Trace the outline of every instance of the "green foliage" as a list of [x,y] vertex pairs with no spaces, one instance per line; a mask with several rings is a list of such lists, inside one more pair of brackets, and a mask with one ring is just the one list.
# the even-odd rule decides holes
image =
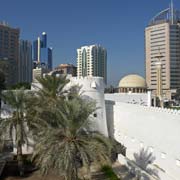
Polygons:
[[37,91],[29,91],[25,93],[24,89],[4,92],[2,98],[11,109],[13,111],[10,117],[0,121],[0,132],[9,132],[11,138],[13,134],[13,130],[15,130],[15,137],[17,149],[17,157],[21,173],[23,170],[22,145],[26,143],[28,146],[28,140],[27,127],[32,132],[35,143],[34,147],[33,160],[37,166],[41,169],[42,174],[45,175],[52,171],[62,176],[63,175],[68,180],[73,180],[78,179],[78,171],[82,166],[86,168],[89,175],[90,173],[90,166],[92,162],[102,165],[111,163],[111,158],[112,144],[110,140],[97,132],[92,132],[91,123],[92,113],[96,110],[95,103],[84,99],[79,94],[79,87],[75,86],[68,88],[65,87],[69,81],[64,77],[46,76],[43,78],[39,78],[38,80],[42,87]]
[[10,87],[11,90],[22,89],[22,88],[25,89],[31,89],[31,84],[27,82],[19,82],[21,83],[17,83],[17,84]]
[[[20,173],[22,176],[23,174],[23,166],[22,147],[25,144],[29,145],[28,144],[27,124],[25,113],[26,115],[26,107],[27,109],[26,103],[28,99],[28,95],[23,91],[25,90],[17,90],[11,91],[13,90],[7,90],[9,91],[4,91],[2,95],[2,99],[9,107],[10,108],[8,113],[10,114],[7,118],[3,119],[0,120],[0,132],[8,133],[10,138],[12,139],[14,134],[15,136],[15,141],[17,149],[17,157]],[[5,134],[1,134],[2,136]],[[8,111],[8,109],[5,110]],[[15,135],[14,133],[15,131]]]
[[0,72],[0,92],[5,89],[5,76],[3,72],[1,70]]
[[77,179],[77,172],[79,167],[83,166],[88,169],[93,161],[99,164],[106,164],[110,163],[110,154],[112,146],[109,140],[97,132],[93,132],[89,131],[89,118],[92,113],[95,109],[93,103],[84,100],[79,97],[69,100],[65,100],[63,103],[56,107],[57,108],[54,113],[57,115],[55,116],[56,126],[51,125],[46,127],[43,130],[41,125],[39,128],[39,132],[37,135],[37,139],[33,156],[33,158],[38,166],[40,166],[42,173],[46,175],[53,169],[58,174],[63,174],[68,179]]
[[180,110],[180,107],[170,107],[170,109],[179,110]]
[[109,166],[104,166],[103,165],[102,170],[105,174],[108,179],[109,177],[109,180],[119,180],[119,179],[115,173],[114,173],[113,169]]
[[66,76],[63,76],[59,77],[46,75],[45,77],[41,78],[41,77],[37,79],[40,84],[41,84],[42,88],[38,89],[40,90],[39,93],[40,96],[43,96],[49,99],[50,98],[55,99],[59,97],[60,96],[65,96],[63,95],[67,92],[64,89],[64,88],[67,84],[68,82],[69,84],[69,80],[66,79]]
[[43,175],[47,174],[52,170],[60,175],[64,175],[66,179],[78,179],[78,169],[83,166],[89,171],[91,163],[95,162],[102,165],[110,163],[110,154],[112,146],[109,139],[96,132],[91,132],[90,130],[91,114],[96,110],[95,103],[82,99],[79,93],[79,87],[64,88],[69,81],[64,77],[46,76],[43,80],[43,78],[38,79],[42,87],[36,94],[37,99],[33,115],[36,121],[33,125],[36,130],[34,134],[34,138],[36,142],[33,155],[33,160],[40,168]]

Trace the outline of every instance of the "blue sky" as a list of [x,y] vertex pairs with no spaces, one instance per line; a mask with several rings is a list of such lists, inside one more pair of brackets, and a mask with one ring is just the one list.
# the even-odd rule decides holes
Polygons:
[[[71,63],[76,64],[76,49],[83,45],[100,44],[106,48],[108,52],[108,84],[118,85],[117,84],[120,78],[125,75],[131,73],[137,73],[144,76],[144,29],[152,17],[161,10],[168,7],[171,0],[102,0],[26,0],[1,0],[0,20],[4,20],[14,27],[19,27],[21,30],[21,38],[30,40],[32,41],[44,31],[48,33],[48,45],[54,47],[54,52],[53,56],[54,60],[53,64],[55,66],[61,63]],[[174,0],[175,7],[180,10],[180,1]]]

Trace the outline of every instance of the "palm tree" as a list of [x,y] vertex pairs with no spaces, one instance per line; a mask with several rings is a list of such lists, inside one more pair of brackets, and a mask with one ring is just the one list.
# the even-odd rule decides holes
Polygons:
[[42,77],[38,78],[37,79],[41,86],[39,89],[38,94],[38,95],[42,97],[48,98],[48,102],[51,98],[51,100],[55,100],[60,97],[64,96],[64,95],[66,91],[64,91],[64,87],[69,83],[69,80],[65,77],[67,76],[58,76],[60,77],[47,75],[46,76],[41,78]]
[[45,126],[46,124],[42,121],[46,121],[49,125],[56,126],[56,122],[52,119],[57,119],[53,116],[56,116],[56,111],[53,110],[56,109],[57,104],[63,104],[64,99],[70,99],[74,97],[78,96],[80,87],[76,86],[72,86],[69,88],[66,87],[70,80],[66,79],[66,76],[59,76],[59,77],[47,75],[45,77],[39,78],[37,79],[40,84],[40,87],[37,87],[38,91],[35,91],[34,94],[31,99],[32,104],[33,102],[33,107],[29,109],[31,112],[27,113],[33,117],[29,117],[30,119],[34,119],[34,122],[41,121]]
[[12,90],[6,91],[2,94],[2,99],[6,104],[8,107],[9,108],[4,111],[8,111],[9,115],[5,118],[0,120],[0,132],[8,133],[11,139],[14,139],[13,135],[14,137],[15,135],[15,144],[17,148],[17,158],[19,170],[21,177],[24,173],[23,164],[23,160],[22,147],[25,143],[28,145],[27,123],[26,117],[25,116],[26,110],[27,106],[26,108],[27,93],[23,92],[25,91],[21,89],[22,90],[10,91]]
[[56,126],[48,126],[42,129],[40,125],[36,140],[36,144],[34,150],[33,159],[40,168],[44,175],[48,174],[52,170],[60,175],[64,175],[66,179],[71,180],[78,179],[78,169],[81,167],[85,167],[89,171],[91,163],[95,162],[98,164],[105,164],[110,162],[110,154],[112,146],[109,139],[100,134],[96,132],[92,132],[89,127],[91,123],[91,115],[96,109],[93,103],[82,99],[76,96],[76,97],[70,100],[64,100],[63,104],[58,102],[54,111],[55,111],[54,121],[57,121]]
[[[2,90],[6,89],[5,88],[5,77],[4,73],[0,70],[0,97],[1,95]],[[1,108],[1,97],[0,99],[0,110]]]

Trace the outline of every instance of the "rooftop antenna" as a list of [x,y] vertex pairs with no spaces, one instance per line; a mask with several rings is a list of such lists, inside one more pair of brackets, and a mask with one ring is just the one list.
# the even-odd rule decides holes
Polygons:
[[174,24],[174,7],[173,0],[171,0],[170,10],[171,14],[171,24]]

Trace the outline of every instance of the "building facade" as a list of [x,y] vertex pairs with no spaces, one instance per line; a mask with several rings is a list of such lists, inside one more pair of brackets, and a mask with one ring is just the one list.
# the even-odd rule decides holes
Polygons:
[[19,56],[18,73],[18,81],[21,82],[27,82],[31,83],[32,81],[32,67],[33,69],[32,64],[33,64],[32,59],[32,45],[30,41],[26,40],[20,40],[19,45]]
[[56,67],[54,71],[58,73],[59,74],[68,75],[77,76],[77,67],[72,64],[60,64],[60,65]]
[[148,26],[145,30],[145,47],[146,69],[146,81],[149,89],[153,90],[155,92],[157,88],[157,69],[156,67],[157,57],[160,52],[162,56],[161,59],[162,73],[161,71],[162,87],[164,96],[171,98],[171,94],[179,88],[180,88],[180,11],[175,10],[172,3],[169,8],[162,11],[155,16],[150,22]]
[[77,50],[77,75],[78,77],[95,76],[103,77],[104,78],[104,82],[107,83],[107,53],[106,49],[101,46],[97,45],[92,45],[90,46],[84,46],[78,49]]
[[9,75],[6,76],[6,84],[9,86],[16,84],[18,81],[18,69],[19,51],[19,38],[20,30],[17,28],[13,28],[11,27],[7,24],[3,22],[4,23],[0,23],[0,62],[1,60],[3,65],[4,63],[8,66],[8,70],[6,69],[3,70],[7,72],[4,73]]
[[33,43],[33,54],[34,68],[37,68],[35,67],[40,66],[50,71],[52,70],[53,57],[52,52],[52,48],[47,47],[47,34],[44,32],[43,31],[41,38],[39,36]]

